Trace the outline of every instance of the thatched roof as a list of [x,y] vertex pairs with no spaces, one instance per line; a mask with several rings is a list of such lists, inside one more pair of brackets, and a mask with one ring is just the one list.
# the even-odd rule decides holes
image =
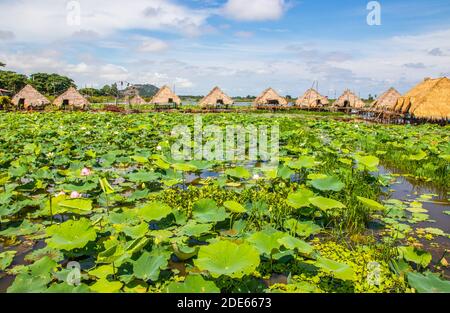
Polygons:
[[181,103],[181,99],[167,86],[162,86],[156,94],[152,99],[151,102],[153,104],[165,104],[174,103],[179,104]]
[[395,111],[403,113],[408,113],[417,118],[422,118],[436,120],[450,119],[450,79],[443,77],[444,78],[432,79],[426,79],[415,87],[402,97],[399,98],[395,107]]
[[372,107],[377,110],[384,111],[393,111],[397,102],[397,101],[401,96],[401,94],[393,87],[384,93],[376,100],[372,103]]
[[22,90],[13,97],[12,103],[17,106],[20,104],[26,109],[31,108],[42,108],[46,105],[50,104],[50,101],[44,96],[38,92],[35,88],[30,85],[26,85]]
[[342,107],[342,108],[346,107],[353,108],[362,108],[366,105],[359,97],[349,90],[346,90],[333,104],[334,107]]
[[131,100],[130,98],[130,104],[133,105],[142,105],[146,104],[146,101],[139,95],[134,96]]
[[296,102],[296,106],[298,106],[308,108],[315,108],[327,106],[329,103],[328,97],[323,96],[318,93],[315,89],[312,88],[307,90],[303,96],[298,98]]
[[232,98],[231,98],[222,91],[219,87],[215,87],[212,91],[199,102],[199,106],[203,107],[207,107],[221,105],[232,105],[234,102]]
[[67,105],[68,107],[75,108],[79,108],[83,109],[87,106],[89,105],[89,101],[78,92],[74,87],[70,87],[69,89],[54,100],[54,105],[58,107],[62,107],[63,105]]
[[256,99],[254,103],[255,106],[263,106],[261,105],[275,106],[279,105],[280,106],[286,106],[288,105],[288,101],[284,98],[279,95],[274,89],[270,88],[268,88],[257,98]]

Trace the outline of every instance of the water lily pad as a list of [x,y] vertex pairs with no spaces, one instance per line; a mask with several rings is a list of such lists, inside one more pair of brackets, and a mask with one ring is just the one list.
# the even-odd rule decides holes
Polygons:
[[274,232],[260,231],[262,232],[257,232],[251,235],[246,241],[254,245],[258,251],[262,254],[268,255],[270,256],[274,251],[279,249],[281,245],[278,241],[279,239],[283,238],[285,234],[281,232]]
[[94,284],[88,287],[92,290],[97,293],[115,293],[119,292],[122,288],[123,287],[123,283],[118,281],[109,281],[106,279],[100,279]]
[[94,241],[97,236],[96,232],[92,226],[90,221],[84,218],[83,218],[78,221],[71,220],[63,223],[59,225],[54,225],[46,229],[47,235],[51,237],[46,240],[47,244],[52,248],[61,249],[69,251],[74,249],[81,248],[85,247],[89,241]]
[[0,270],[4,271],[7,267],[9,267],[13,260],[15,255],[18,252],[14,251],[5,251],[1,253],[0,254]]
[[225,171],[225,174],[234,178],[243,179],[249,179],[250,177],[251,176],[249,171],[243,167],[237,167],[235,168],[229,169]]
[[158,280],[159,275],[161,270],[167,268],[168,263],[168,259],[170,256],[170,252],[164,251],[160,251],[156,250],[151,253],[145,252],[133,263],[133,275],[137,278],[145,280],[145,281],[150,280],[154,281]]
[[304,241],[289,235],[286,235],[279,239],[278,240],[279,243],[284,246],[288,249],[297,249],[299,253],[307,255],[310,255],[314,250],[314,248],[310,245]]
[[198,256],[194,263],[201,271],[208,271],[215,279],[223,275],[233,278],[241,278],[246,275],[253,273],[260,263],[259,251],[251,245],[247,244],[238,244],[227,241],[220,241],[206,246],[202,246],[199,251]]
[[422,266],[423,267],[427,267],[430,263],[432,259],[432,255],[428,252],[417,249],[411,246],[404,246],[398,248],[399,253],[400,257],[404,258],[407,261],[415,263]]
[[314,167],[315,167],[316,163],[315,164],[315,159],[314,157],[306,156],[301,156],[295,161],[289,162],[288,165],[290,168],[299,170],[303,168],[310,169]]
[[311,221],[299,221],[295,219],[289,219],[284,223],[284,227],[289,230],[293,233],[300,237],[306,238],[312,235],[318,234],[321,230],[321,227]]

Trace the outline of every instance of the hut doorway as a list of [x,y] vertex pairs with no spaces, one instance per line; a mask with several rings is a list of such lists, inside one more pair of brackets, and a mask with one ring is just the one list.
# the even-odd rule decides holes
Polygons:
[[320,99],[318,99],[317,101],[316,99],[316,104],[317,106],[321,106],[322,104]]
[[62,105],[62,107],[64,110],[68,108],[69,104],[69,100],[68,99],[64,99]]
[[216,104],[220,105],[224,105],[224,100],[222,99],[218,99],[216,103]]
[[19,99],[18,105],[19,109],[23,109],[25,105],[25,98],[20,98],[22,99]]
[[345,100],[344,103],[344,107],[346,108],[350,107],[350,101],[349,100]]
[[279,105],[279,101],[277,100],[268,100],[268,104],[271,105]]
[[169,98],[168,101],[169,104],[173,104],[174,101],[173,98]]

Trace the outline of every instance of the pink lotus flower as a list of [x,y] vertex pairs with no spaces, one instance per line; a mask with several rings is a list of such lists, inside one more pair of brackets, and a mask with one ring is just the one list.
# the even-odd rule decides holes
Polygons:
[[81,172],[81,176],[90,176],[92,174],[91,170],[87,168],[83,168]]
[[56,197],[62,196],[66,195],[64,191],[59,192],[57,195],[56,193]]
[[81,194],[75,191],[73,191],[70,196],[70,198],[74,199],[81,198]]

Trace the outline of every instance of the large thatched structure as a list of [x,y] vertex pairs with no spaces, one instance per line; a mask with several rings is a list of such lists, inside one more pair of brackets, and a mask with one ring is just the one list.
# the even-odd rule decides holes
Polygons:
[[139,95],[138,95],[134,96],[134,97],[130,99],[129,103],[132,105],[145,105],[147,102]]
[[233,99],[224,93],[219,87],[215,87],[212,91],[199,102],[199,106],[202,107],[214,107],[226,105],[231,105],[234,103]]
[[74,87],[70,87],[69,89],[54,100],[53,104],[59,108],[66,109],[86,109],[89,105],[89,101],[77,91]]
[[416,118],[421,118],[433,120],[450,120],[450,79],[443,77],[444,78],[432,79],[426,79],[415,87],[402,97],[399,98],[395,107],[395,111],[406,114],[407,113]]
[[401,94],[394,88],[390,88],[389,90],[384,93],[375,100],[372,104],[372,108],[378,111],[394,111],[395,106],[398,100],[401,96]]
[[173,104],[177,104],[177,105],[181,104],[181,99],[167,86],[162,86],[156,94],[152,99],[151,102],[153,104],[160,105]]
[[288,101],[284,98],[279,95],[274,89],[270,88],[268,88],[255,100],[254,105],[258,107],[261,106],[286,106],[288,105]]
[[20,109],[43,109],[47,105],[51,102],[44,96],[38,92],[35,88],[30,85],[26,85],[22,90],[13,97],[12,103]]
[[308,90],[307,90],[303,96],[298,98],[295,104],[297,106],[305,108],[320,108],[329,105],[329,102],[328,97],[323,96],[319,94],[319,92],[312,88]]
[[366,104],[362,101],[359,97],[349,90],[345,90],[345,92],[333,103],[333,107],[344,108],[355,108],[357,109],[364,108]]

